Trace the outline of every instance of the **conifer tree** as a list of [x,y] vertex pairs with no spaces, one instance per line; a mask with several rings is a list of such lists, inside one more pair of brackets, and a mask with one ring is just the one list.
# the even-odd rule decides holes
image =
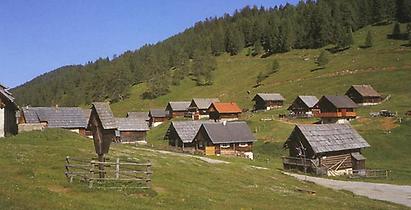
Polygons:
[[398,38],[401,36],[401,32],[400,25],[397,21],[394,26],[392,34],[393,38],[397,39]]
[[317,60],[317,65],[321,68],[325,68],[325,65],[329,63],[329,60],[328,55],[326,51],[322,51],[319,56]]
[[373,46],[373,39],[371,31],[369,30],[366,37],[364,45],[365,48],[368,48]]

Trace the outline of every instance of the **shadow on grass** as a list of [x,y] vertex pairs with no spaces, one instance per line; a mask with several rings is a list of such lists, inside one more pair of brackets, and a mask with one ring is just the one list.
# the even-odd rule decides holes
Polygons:
[[313,72],[324,69],[326,67],[319,67],[315,68],[309,71],[312,72]]

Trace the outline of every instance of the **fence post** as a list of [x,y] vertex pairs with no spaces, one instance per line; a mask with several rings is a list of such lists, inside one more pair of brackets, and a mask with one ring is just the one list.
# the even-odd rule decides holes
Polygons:
[[148,164],[146,170],[147,174],[146,179],[146,184],[148,188],[151,188],[151,175],[152,173],[151,168],[152,166],[151,161],[148,161],[149,165]]
[[95,163],[92,159],[90,162],[91,163],[90,172],[90,176],[88,182],[89,180],[89,188],[92,188],[93,186],[94,171],[94,167]]
[[116,179],[119,179],[120,165],[120,160],[118,157],[116,160]]

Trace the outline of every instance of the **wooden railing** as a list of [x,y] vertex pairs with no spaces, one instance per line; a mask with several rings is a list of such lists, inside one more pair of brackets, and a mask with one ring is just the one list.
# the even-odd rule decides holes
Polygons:
[[353,170],[351,175],[348,177],[353,178],[359,178],[363,177],[368,178],[387,178],[389,177],[391,172],[390,170],[380,169],[365,169],[363,170]]
[[109,188],[150,188],[151,186],[152,165],[150,161],[141,163],[137,162],[120,160],[118,157],[114,162],[102,162],[94,160],[87,160],[66,156],[66,170],[65,174],[70,183],[77,179],[88,183],[91,189],[95,183],[98,187]]
[[315,113],[314,116],[320,118],[326,118],[330,117],[334,118],[343,117],[355,117],[357,116],[356,112],[322,112],[320,113]]
[[295,166],[312,167],[317,167],[317,164],[313,161],[315,160],[301,157],[282,157],[283,161],[283,164],[291,165]]

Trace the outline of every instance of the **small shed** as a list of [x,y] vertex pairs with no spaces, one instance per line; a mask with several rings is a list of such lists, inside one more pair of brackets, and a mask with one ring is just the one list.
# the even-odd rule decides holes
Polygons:
[[297,96],[297,97],[289,107],[288,110],[290,111],[297,116],[308,117],[313,116],[313,113],[318,113],[319,111],[319,109],[315,108],[315,106],[319,100],[318,99],[316,96]]
[[12,96],[11,92],[9,92],[7,87],[1,84],[0,85],[0,138],[8,136],[17,134],[18,130],[17,127],[16,112],[18,108],[17,104],[13,101],[16,99]]
[[209,108],[212,103],[216,102],[220,102],[221,101],[217,98],[193,98],[189,106],[189,111],[193,117],[193,119],[196,119],[209,118],[208,108]]
[[213,121],[225,120],[227,121],[238,120],[242,112],[240,108],[236,103],[232,102],[231,103],[213,102],[208,109],[209,114],[209,118],[215,120]]
[[198,132],[195,137],[196,147],[197,149],[207,155],[211,155],[240,156],[247,157],[253,159],[253,144],[256,140],[246,122],[242,121],[232,122],[225,122],[220,123],[206,123],[202,124]]
[[103,155],[108,153],[111,142],[115,141],[116,137],[115,133],[117,129],[117,124],[112,112],[110,106],[108,102],[94,102],[91,109],[92,109],[90,117],[88,124],[88,129],[92,131],[96,153],[99,155],[99,159]]
[[199,129],[203,123],[214,123],[210,121],[175,121],[170,124],[170,125],[166,133],[165,138],[165,139],[169,141],[169,145],[177,148],[181,148],[184,151],[194,152],[196,149],[194,140],[197,133],[198,133]]
[[360,136],[357,131],[348,124],[308,124],[304,125],[296,125],[294,129],[288,138],[284,145],[284,147],[289,149],[289,157],[283,157],[284,169],[298,169],[323,175],[335,175],[348,174],[352,173],[352,170],[365,170],[365,157],[361,154],[361,150],[370,146],[363,137]]
[[60,107],[57,106],[53,107],[23,107],[20,113],[19,124],[19,130],[24,131],[36,130],[46,128],[59,128],[66,129],[84,136],[86,136],[86,131],[88,120],[87,116],[84,110],[78,107]]
[[277,93],[257,93],[253,99],[251,100],[254,101],[255,101],[254,110],[269,110],[274,108],[278,108],[283,106],[285,100],[283,96],[281,94]]
[[188,111],[188,109],[190,105],[191,102],[189,101],[176,101],[174,102],[169,102],[166,107],[166,109],[165,109],[168,113],[169,118],[171,118],[185,116],[185,115]]
[[371,85],[352,85],[347,91],[345,94],[346,95],[350,98],[356,103],[360,105],[375,105],[381,102],[382,98],[381,94],[376,91]]
[[357,115],[355,110],[359,106],[349,98],[349,97],[345,95],[343,96],[323,96],[318,102],[315,106],[315,108],[319,109],[321,113],[315,113],[315,116],[321,118],[322,123],[345,123],[352,119],[355,119]]
[[155,127],[163,123],[168,120],[168,112],[164,110],[160,109],[150,109],[149,114],[149,127]]
[[147,122],[144,120],[136,118],[114,118],[116,119],[117,127],[116,138],[117,136],[117,142],[126,143],[146,142],[146,134],[149,129]]

